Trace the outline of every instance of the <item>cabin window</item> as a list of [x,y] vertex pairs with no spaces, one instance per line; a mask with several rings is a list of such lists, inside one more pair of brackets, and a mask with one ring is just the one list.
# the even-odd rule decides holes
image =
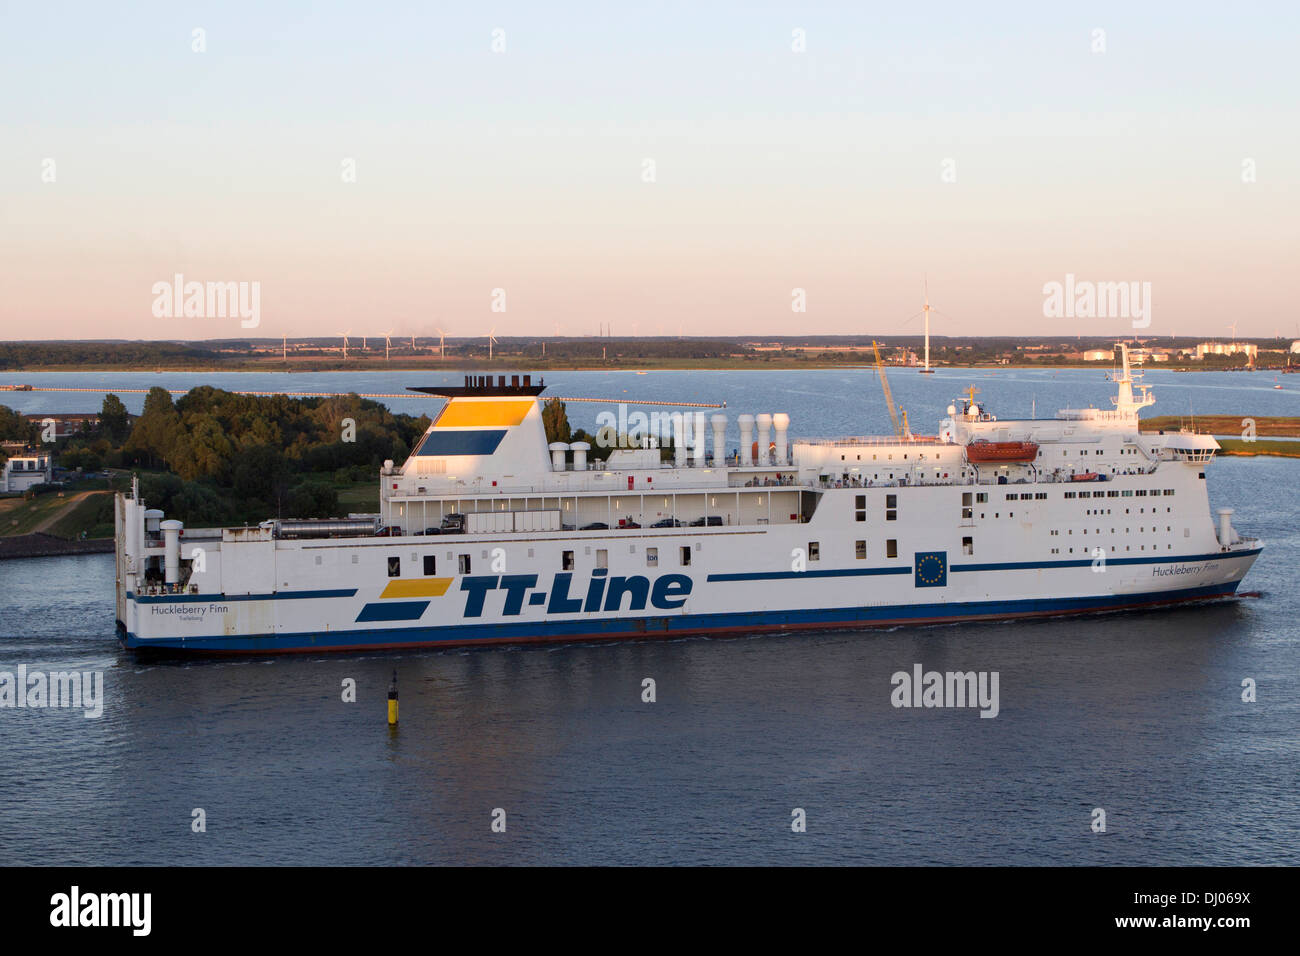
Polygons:
[[596,568],[608,568],[608,551],[605,549],[597,549],[596,554]]
[[423,575],[430,576],[436,574],[436,557],[433,555],[423,555]]
[[471,556],[467,554],[458,555],[459,573],[463,575],[471,573]]
[[819,542],[809,542],[807,546],[807,554],[809,562],[819,560]]
[[866,495],[857,495],[855,498],[855,520],[863,523],[866,519]]
[[886,544],[886,554],[887,558],[897,558],[897,543],[896,539],[887,539]]
[[976,503],[986,503],[988,498],[987,493],[976,493]]
[[972,493],[962,493],[962,502],[961,517],[964,519],[971,519],[973,515],[972,503],[973,497]]
[[973,555],[973,537],[962,537],[962,547],[964,555]]
[[890,494],[886,496],[886,521],[892,521],[896,520],[897,514],[896,510],[897,504],[897,495]]
[[855,543],[855,558],[861,560],[866,558],[866,540],[857,540]]
[[574,569],[574,551],[570,550],[566,550],[562,552],[562,570],[566,571],[570,571]]
[[651,547],[646,549],[645,555],[646,557],[646,565],[649,567],[657,567],[657,547]]
[[682,546],[680,549],[680,564],[683,566],[689,566],[691,562],[691,550],[689,546]]
[[399,556],[388,556],[387,561],[387,573],[389,577],[400,577],[401,571],[401,564]]

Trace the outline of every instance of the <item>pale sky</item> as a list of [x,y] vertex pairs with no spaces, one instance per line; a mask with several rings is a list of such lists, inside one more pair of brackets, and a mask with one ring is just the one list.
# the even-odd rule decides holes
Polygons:
[[[1151,324],[1142,334],[1216,335],[1300,337],[1300,60],[1297,4],[785,3],[135,3],[3,3],[0,24],[0,338],[213,338],[396,333],[472,335],[590,334],[609,321],[615,334],[907,333],[916,331],[925,276],[945,334],[1132,334],[1128,318],[1047,318],[1043,285],[1064,280],[1151,283]],[[245,330],[237,317],[154,317],[154,283],[185,281],[260,283],[259,327]],[[806,312],[791,311],[795,288],[805,290]],[[493,289],[505,289],[505,312],[493,312]]]

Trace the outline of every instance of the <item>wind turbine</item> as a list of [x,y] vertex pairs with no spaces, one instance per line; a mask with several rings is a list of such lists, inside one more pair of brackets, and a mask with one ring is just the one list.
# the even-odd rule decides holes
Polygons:
[[287,335],[284,335],[282,339],[282,361],[287,361]]
[[930,366],[930,314],[932,310],[928,300],[928,277],[925,278],[925,295],[923,308],[924,322],[924,366],[920,373],[924,374],[934,374]]
[[495,326],[489,332],[488,336],[489,352],[489,361],[492,362],[493,352],[493,346],[496,342],[495,335]]
[[439,335],[440,345],[439,344],[440,360],[445,360],[445,331],[440,328],[435,328]]
[[350,328],[349,330],[336,332],[336,334],[343,338],[343,359],[346,363],[347,358],[348,336],[350,333]]
[[922,374],[934,374],[934,370],[930,366],[930,322],[931,314],[944,315],[938,310],[933,308],[930,304],[928,298],[928,276],[925,280],[925,287],[924,302],[922,310],[907,319],[904,325],[908,324],[918,316],[924,316],[924,366],[918,371]]
[[387,362],[389,359],[389,354],[391,346],[390,336],[391,336],[393,330],[391,329],[383,333],[386,345],[385,357]]
[[412,334],[411,341],[411,346],[413,353],[416,351],[416,336]]

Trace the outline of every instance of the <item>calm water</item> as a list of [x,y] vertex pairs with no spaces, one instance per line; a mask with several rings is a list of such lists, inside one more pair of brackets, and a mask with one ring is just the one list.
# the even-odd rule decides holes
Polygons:
[[[1236,507],[1235,525],[1267,543],[1245,586],[1264,595],[1228,605],[1072,620],[866,632],[267,660],[140,664],[113,643],[112,560],[103,556],[0,563],[0,669],[102,669],[108,698],[98,721],[67,711],[0,710],[0,864],[23,863],[1011,863],[1220,864],[1300,863],[1300,690],[1297,686],[1298,461],[1225,459],[1209,468],[1212,503]],[[730,411],[789,411],[793,433],[867,433],[887,423],[870,373],[555,374],[561,394],[726,399]],[[972,379],[1004,416],[1090,400],[1104,406],[1109,389],[1087,372],[895,376],[894,389],[920,426]],[[890,707],[890,675],[918,663],[937,670],[999,671],[1001,715]],[[1271,376],[1166,374],[1155,412],[1179,412],[1191,395],[1196,412],[1294,413],[1294,394],[1271,391]],[[291,376],[314,387],[395,390],[375,376]],[[395,734],[385,724],[385,691],[394,666],[399,672],[402,720]],[[30,394],[21,398],[68,410],[80,396]],[[1108,833],[1089,832],[1092,808],[1107,810]],[[1245,676],[1258,682],[1259,703],[1239,701]],[[789,830],[794,807],[808,811],[807,833]],[[190,833],[191,810],[206,810],[207,833]],[[507,833],[490,832],[492,809],[506,809]],[[657,681],[658,702],[641,703],[641,680]],[[357,680],[358,702],[340,701],[344,678]]]

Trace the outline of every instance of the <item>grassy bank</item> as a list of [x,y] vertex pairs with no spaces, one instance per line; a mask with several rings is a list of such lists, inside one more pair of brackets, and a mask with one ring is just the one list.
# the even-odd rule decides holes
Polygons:
[[1300,458],[1300,441],[1257,440],[1251,443],[1241,439],[1219,439],[1222,450],[1219,454],[1230,456],[1273,456],[1295,458]]
[[1300,438],[1300,417],[1274,416],[1255,416],[1244,414],[1198,415],[1192,416],[1160,416],[1141,420],[1140,431],[1151,432],[1160,430],[1176,431],[1183,427],[1193,427],[1199,433],[1222,435],[1241,435],[1246,427],[1244,423],[1248,418],[1254,420],[1256,437],[1281,437]]

